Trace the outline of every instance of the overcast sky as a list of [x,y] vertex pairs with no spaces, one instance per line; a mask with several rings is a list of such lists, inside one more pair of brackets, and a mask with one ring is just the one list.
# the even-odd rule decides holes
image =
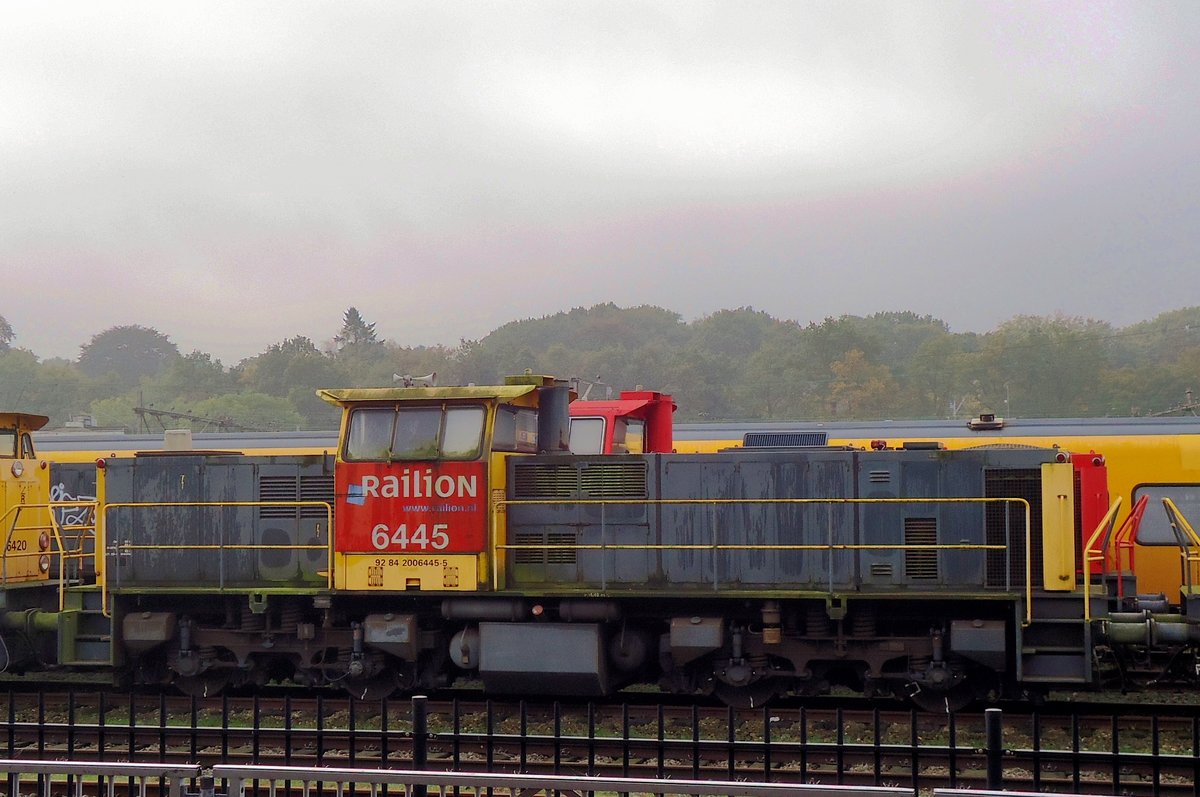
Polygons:
[[22,345],[43,357],[75,357],[92,335],[118,323],[154,326],[187,351],[204,350],[232,364],[294,334],[328,342],[353,304],[384,338],[409,346],[478,338],[505,322],[603,302],[659,305],[693,318],[746,304],[801,324],[836,315],[907,309],[944,318],[955,331],[984,331],[1017,314],[1088,316],[1124,325],[1200,302],[1200,2],[619,2],[89,2],[0,2],[0,309]]

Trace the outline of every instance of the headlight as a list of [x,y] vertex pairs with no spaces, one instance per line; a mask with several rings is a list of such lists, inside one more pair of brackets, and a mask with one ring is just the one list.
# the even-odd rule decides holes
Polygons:
[[24,466],[20,460],[16,460],[12,462],[11,471],[14,477],[19,477],[23,474]]

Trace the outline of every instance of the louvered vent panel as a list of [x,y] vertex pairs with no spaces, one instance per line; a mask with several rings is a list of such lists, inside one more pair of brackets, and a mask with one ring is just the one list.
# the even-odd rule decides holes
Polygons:
[[[333,506],[335,493],[334,476],[330,475],[301,475],[300,480],[300,500],[309,501],[324,501]],[[301,518],[326,518],[326,511],[324,507],[314,506],[305,506],[300,509]]]
[[869,483],[891,483],[891,471],[884,471],[877,470],[869,472]]
[[[546,551],[542,548],[536,549],[518,549],[513,551],[515,564],[544,564],[546,560]],[[513,545],[544,545],[544,538],[541,533],[531,532],[517,532],[512,541]]]
[[[577,549],[572,548],[549,548],[546,552],[546,560],[548,564],[576,564]],[[569,545],[573,546],[577,543],[575,533],[561,533],[549,532],[546,541],[548,545]]]
[[[936,580],[938,576],[938,551],[934,549],[924,550],[905,550],[905,566],[907,577],[911,580]],[[937,543],[937,518],[906,518],[904,522],[904,545],[933,545]]]
[[893,574],[893,566],[889,563],[872,563],[870,566],[870,572],[872,576],[879,578],[890,578]]
[[828,434],[824,432],[749,432],[743,436],[743,447],[801,447],[826,446],[828,442]]
[[577,498],[579,488],[579,473],[572,464],[517,463],[514,467],[512,490],[514,500],[552,500]]
[[645,461],[631,463],[591,463],[580,471],[580,482],[584,498],[593,499],[618,499],[643,500],[647,498],[647,469]]
[[[296,501],[298,496],[297,478],[293,476],[261,476],[258,485],[260,501]],[[296,518],[296,508],[292,506],[259,506],[259,514],[261,518]]]

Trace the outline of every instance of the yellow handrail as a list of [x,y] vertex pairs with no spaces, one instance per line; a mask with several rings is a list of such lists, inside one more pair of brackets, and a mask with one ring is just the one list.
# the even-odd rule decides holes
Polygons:
[[[102,520],[107,528],[109,513],[112,509],[125,508],[210,507],[216,508],[273,506],[299,509],[307,506],[323,508],[325,514],[328,541],[322,545],[295,544],[279,545],[246,544],[240,543],[201,545],[138,544],[122,543],[119,547],[119,551],[161,550],[324,550],[326,554],[326,587],[332,590],[334,577],[333,556],[333,506],[329,501],[306,500],[295,501],[271,500],[267,501],[194,502],[114,502],[104,504]],[[107,587],[104,591],[107,602]]]
[[1104,562],[1106,558],[1106,546],[1098,549],[1094,547],[1098,540],[1103,536],[1107,539],[1115,522],[1116,517],[1122,502],[1122,498],[1117,496],[1102,519],[1088,538],[1084,546],[1083,556],[1084,600],[1084,620],[1088,623],[1091,619],[1090,610],[1091,582],[1090,578],[1091,564],[1095,562]]
[[1194,565],[1200,562],[1200,537],[1179,508],[1169,497],[1162,497],[1162,501],[1168,517],[1168,521],[1175,532],[1177,543],[1180,549],[1181,567],[1181,581],[1189,590],[1193,587],[1192,571]]
[[[66,561],[73,559],[84,559],[86,555],[81,548],[70,552],[63,542],[62,527],[58,520],[55,510],[68,507],[86,507],[95,508],[97,502],[84,500],[73,500],[69,501],[53,501],[46,503],[32,503],[18,504],[11,507],[0,517],[1,524],[12,514],[13,518],[4,541],[2,561],[0,565],[0,584],[8,584],[8,561],[10,557],[14,559],[57,555],[59,560],[58,587],[58,606],[60,611],[65,610],[66,578]],[[49,519],[47,525],[36,524],[20,527],[22,531],[50,531],[52,545],[44,551],[18,553],[10,553],[8,549],[14,533],[18,530],[17,523],[20,513],[25,509],[34,510],[45,510]],[[83,525],[72,525],[71,529],[84,530],[94,527]],[[84,535],[78,535],[81,542]]]
[[956,504],[1012,503],[1022,507],[1025,521],[1025,625],[1032,623],[1031,506],[1026,499],[1014,497],[977,497],[973,498],[780,498],[748,499],[592,499],[566,500],[493,499],[494,510],[491,514],[493,549],[492,561],[493,581],[497,588],[501,586],[500,557],[494,553],[506,550],[549,550],[558,549],[591,550],[611,549],[624,550],[822,550],[965,550],[998,551],[1007,550],[1007,545],[958,543],[938,544],[863,544],[847,543],[758,545],[713,543],[707,544],[579,544],[559,543],[520,545],[494,542],[500,539],[501,524],[507,517],[506,507],[523,505],[620,506],[708,505],[712,506],[788,504],[792,505],[893,504]]

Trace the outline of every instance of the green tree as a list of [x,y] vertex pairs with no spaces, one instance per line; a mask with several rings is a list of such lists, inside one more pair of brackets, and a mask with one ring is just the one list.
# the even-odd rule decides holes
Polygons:
[[829,392],[832,413],[840,418],[871,419],[890,417],[895,406],[898,386],[887,366],[870,363],[862,351],[852,350],[831,365],[832,379]]
[[323,356],[312,341],[304,336],[297,336],[269,346],[263,353],[239,363],[235,370],[239,383],[250,390],[277,396],[286,396],[292,386],[288,383],[287,370],[292,361],[298,357]]
[[227,419],[248,429],[259,430],[295,430],[304,427],[304,420],[287,399],[254,392],[246,392],[213,397],[197,403],[194,409],[195,414],[208,418]]
[[344,315],[342,328],[339,334],[335,336],[334,341],[339,353],[348,350],[352,351],[381,344],[376,335],[374,323],[367,324],[356,307],[349,307]]
[[10,347],[11,342],[15,337],[15,333],[9,322],[2,316],[0,316],[0,352],[7,351]]
[[89,343],[82,346],[78,366],[83,373],[94,378],[113,374],[126,384],[137,384],[142,377],[156,375],[168,364],[179,357],[178,347],[163,334],[154,329],[137,325],[114,326],[94,336]]
[[171,361],[163,371],[145,382],[144,393],[147,401],[191,402],[235,391],[236,379],[224,367],[220,360],[214,360],[208,353],[193,351],[188,354]]

